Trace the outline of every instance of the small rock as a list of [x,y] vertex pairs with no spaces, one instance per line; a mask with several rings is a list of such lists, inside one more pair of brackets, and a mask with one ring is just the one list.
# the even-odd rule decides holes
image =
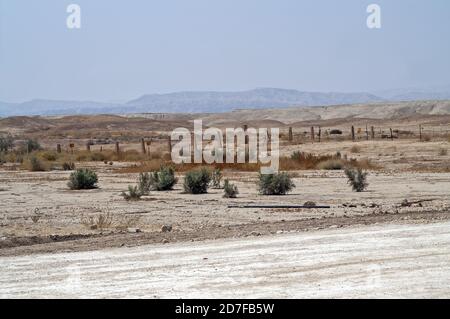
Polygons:
[[278,234],[282,234],[285,232],[283,230],[279,230],[275,233]]
[[128,228],[127,231],[129,233],[139,233],[142,231],[138,228]]
[[317,206],[318,205],[314,202],[312,201],[308,201],[304,203],[304,206],[308,208],[312,208]]
[[172,226],[170,225],[163,225],[161,228],[161,232],[171,232],[172,230]]
[[169,243],[169,240],[165,239],[164,240],[163,238],[162,243],[165,244]]
[[261,233],[254,231],[250,233],[250,236],[261,236]]

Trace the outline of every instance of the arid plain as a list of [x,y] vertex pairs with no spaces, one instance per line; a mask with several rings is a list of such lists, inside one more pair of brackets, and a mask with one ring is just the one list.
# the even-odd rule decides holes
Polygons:
[[[27,165],[28,153],[19,159],[6,154],[0,168],[0,254],[5,262],[11,257],[81,251],[95,251],[103,249],[148,245],[168,247],[176,242],[195,248],[199,241],[247,240],[244,236],[270,242],[287,233],[315,232],[328,229],[344,234],[364,225],[376,225],[375,230],[409,224],[421,225],[446,223],[450,217],[450,139],[450,115],[448,102],[401,103],[396,112],[386,112],[383,105],[354,106],[350,115],[330,107],[308,111],[294,108],[280,111],[255,110],[250,118],[247,110],[221,114],[148,114],[51,117],[20,117],[0,119],[0,131],[14,135],[17,148],[27,139],[38,140],[43,149],[35,153],[45,164],[47,169],[37,172],[29,170]],[[193,119],[203,119],[204,127],[279,127],[281,131],[281,168],[291,175],[296,187],[286,196],[265,196],[258,193],[258,167],[237,165],[223,166],[222,174],[239,188],[239,195],[232,199],[223,198],[223,190],[210,188],[206,195],[184,194],[182,185],[185,172],[193,167],[176,166],[178,182],[172,191],[152,191],[137,201],[126,201],[121,194],[137,181],[140,172],[150,171],[170,162],[167,135],[176,127],[191,127]],[[71,190],[66,186],[71,172],[60,168],[64,161],[73,161],[77,168],[90,168],[98,174],[98,188],[91,190]],[[354,165],[368,172],[368,189],[363,192],[353,192],[343,171],[345,165]],[[245,205],[301,205],[305,203],[330,207],[323,208],[249,208]],[[294,155],[299,152],[313,156],[314,162],[298,160]],[[323,164],[330,157],[344,165],[336,167]],[[372,117],[357,115],[357,110]],[[305,116],[314,112],[314,118]],[[58,143],[62,152],[56,152]],[[440,296],[450,293],[444,290]]]

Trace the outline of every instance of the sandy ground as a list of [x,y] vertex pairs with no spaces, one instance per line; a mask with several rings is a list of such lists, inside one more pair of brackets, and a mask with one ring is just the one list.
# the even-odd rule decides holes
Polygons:
[[[57,171],[45,172],[10,171],[6,167],[0,168],[0,255],[11,255],[3,252],[4,248],[73,239],[122,233],[131,227],[153,236],[149,243],[160,242],[165,238],[161,233],[162,225],[172,225],[174,234],[169,241],[190,240],[185,234],[191,234],[193,239],[206,238],[201,234],[208,230],[213,230],[219,239],[225,237],[228,231],[230,237],[246,235],[230,231],[228,227],[239,227],[249,225],[316,220],[319,225],[323,219],[358,217],[372,215],[400,215],[397,219],[401,220],[403,214],[416,213],[445,213],[450,211],[450,173],[419,170],[414,170],[414,165],[449,165],[449,155],[438,156],[439,149],[449,146],[447,142],[422,143],[402,140],[391,142],[359,142],[321,143],[286,146],[282,152],[287,153],[297,150],[319,154],[329,154],[340,150],[344,156],[359,158],[368,158],[383,168],[370,172],[368,191],[361,193],[352,192],[342,171],[331,171],[317,170],[293,172],[296,189],[287,196],[259,196],[257,190],[257,173],[225,171],[225,176],[238,186],[240,194],[237,199],[222,199],[223,190],[210,189],[208,194],[199,196],[182,193],[182,177],[172,192],[154,192],[137,202],[126,202],[120,195],[128,186],[136,183],[137,174],[118,173],[118,169],[131,163],[116,163],[112,166],[101,163],[77,163],[78,167],[92,167],[99,175],[99,189],[85,191],[72,191],[68,189],[67,182],[70,172]],[[228,204],[285,204],[301,205],[307,201],[313,201],[320,205],[330,205],[332,209],[254,209],[228,208]],[[110,214],[113,224],[101,229],[91,229],[85,220]],[[249,232],[256,231],[263,233],[278,231],[269,225],[266,230],[258,226],[253,230],[246,228]],[[413,203],[405,207],[401,205],[404,199]],[[352,154],[351,148],[357,144],[359,151]],[[309,228],[315,228],[310,222]],[[397,162],[403,157],[404,161]]]
[[145,246],[97,251],[0,258],[0,298],[32,298],[36,297],[77,298],[215,298],[345,298],[405,298],[449,298],[450,292],[450,221],[424,225],[382,225],[305,233],[297,233],[238,240],[225,240]]

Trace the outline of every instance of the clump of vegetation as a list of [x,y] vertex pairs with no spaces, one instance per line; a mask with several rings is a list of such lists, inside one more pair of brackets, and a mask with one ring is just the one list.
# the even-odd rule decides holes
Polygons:
[[141,194],[149,195],[151,188],[151,174],[146,172],[145,173],[141,173],[139,174],[138,183],[138,188]]
[[140,191],[138,186],[133,186],[129,185],[128,188],[128,192],[122,192],[122,197],[127,201],[136,201],[140,200],[143,194]]
[[224,193],[223,197],[226,198],[236,198],[239,193],[237,186],[231,183],[230,183],[228,179],[225,179],[224,184]]
[[441,148],[438,153],[439,156],[447,156],[448,154],[448,150],[444,148]]
[[211,185],[213,189],[221,189],[221,181],[223,176],[220,168],[216,168],[212,173],[211,178]]
[[45,166],[42,162],[42,161],[37,158],[38,157],[32,156],[30,159],[30,168],[29,166],[30,171],[35,172],[39,172],[46,171],[46,167]]
[[207,193],[208,188],[211,181],[211,174],[209,170],[205,168],[201,168],[201,169],[190,171],[186,173],[183,186],[185,192],[191,194],[203,194]]
[[5,152],[5,153],[9,151],[9,150],[13,148],[13,140],[12,136],[8,135],[6,136],[0,137],[0,152]]
[[91,170],[87,169],[78,169],[70,175],[70,179],[69,180],[68,185],[70,189],[75,190],[92,189],[97,188],[98,178],[96,173]]
[[150,178],[149,182],[150,186],[151,189],[157,191],[163,191],[172,190],[174,186],[177,182],[178,181],[176,177],[175,176],[175,171],[173,167],[167,166],[162,166],[159,170],[154,172],[150,174]]
[[110,158],[109,157],[113,156],[112,153],[92,152],[84,151],[77,153],[76,160],[79,161],[83,161],[104,162],[108,160]]
[[332,159],[321,162],[317,165],[318,170],[319,169],[324,170],[342,170],[345,166],[345,164],[343,160],[339,159]]
[[355,145],[351,147],[350,150],[351,153],[359,153],[361,152],[361,148],[358,146]]
[[368,172],[362,172],[364,171],[360,168],[356,169],[347,169],[346,168],[345,173],[348,179],[348,183],[351,185],[353,190],[357,192],[363,192],[369,185],[367,181]]
[[71,162],[64,162],[62,165],[63,170],[66,171],[70,171],[75,170],[76,166],[75,167],[75,163]]
[[113,222],[113,215],[109,212],[105,214],[100,214],[97,216],[84,217],[81,219],[81,223],[86,227],[92,230],[101,229],[105,229],[111,227],[111,226]]
[[260,174],[259,179],[259,193],[263,195],[284,195],[291,191],[296,186],[288,173],[282,172],[284,173],[268,174]]
[[48,161],[56,161],[57,159],[57,154],[54,152],[45,152],[41,154],[42,158],[43,158]]

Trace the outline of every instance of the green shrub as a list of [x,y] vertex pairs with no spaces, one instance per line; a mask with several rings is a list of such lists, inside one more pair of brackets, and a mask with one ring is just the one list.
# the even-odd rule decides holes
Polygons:
[[186,173],[183,186],[185,192],[192,194],[202,194],[207,193],[208,187],[211,180],[211,175],[210,171],[203,167],[202,169],[190,171]]
[[177,178],[175,176],[175,171],[173,167],[167,166],[162,166],[159,170],[150,174],[150,182],[151,190],[159,191],[163,191],[172,190],[174,186],[177,182]]
[[363,172],[362,169],[358,168],[359,169],[347,169],[346,168],[345,173],[348,179],[348,183],[352,186],[353,190],[357,192],[361,192],[365,190],[368,186],[367,179],[368,174],[367,172]]
[[78,170],[74,172],[70,175],[70,179],[68,183],[69,188],[73,190],[92,189],[96,188],[97,186],[98,178],[96,173],[88,169],[78,169]]
[[288,173],[284,173],[268,174],[260,174],[259,179],[259,190],[260,194],[265,195],[284,195],[291,191],[295,186]]
[[139,186],[133,186],[129,185],[128,188],[128,193],[126,192],[122,192],[122,194],[121,194],[125,200],[130,201],[135,201],[140,200],[143,194],[140,191],[138,187]]
[[237,186],[231,183],[230,183],[228,179],[225,179],[224,184],[224,198],[236,198],[239,193],[238,190]]
[[217,189],[221,189],[221,181],[223,176],[221,170],[218,168],[216,168],[213,172],[211,176],[211,184],[212,188]]
[[42,162],[42,161],[37,158],[37,157],[34,156],[30,158],[30,171],[35,172],[47,171],[46,170],[46,168]]
[[144,172],[146,173],[140,173],[138,180],[138,188],[140,193],[144,195],[144,194],[147,195],[150,193],[151,187],[151,173],[150,173]]
[[68,171],[75,170],[75,163],[71,162],[64,162],[62,165],[62,167],[64,171]]

